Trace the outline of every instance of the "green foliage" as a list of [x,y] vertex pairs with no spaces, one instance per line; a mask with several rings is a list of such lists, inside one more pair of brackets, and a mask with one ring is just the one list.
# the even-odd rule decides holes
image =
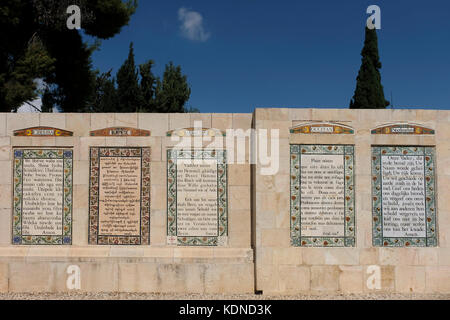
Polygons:
[[141,81],[140,85],[142,94],[143,102],[142,107],[140,111],[145,112],[156,112],[157,110],[155,101],[155,97],[156,85],[158,80],[152,72],[152,68],[154,64],[154,60],[150,60],[145,63],[139,66],[139,73],[141,77]]
[[137,67],[135,63],[133,44],[131,42],[128,57],[118,71],[116,76],[116,80],[111,79],[111,71],[105,74],[96,75],[96,84],[94,97],[88,110],[91,112],[132,112],[169,113],[199,112],[199,110],[194,108],[185,108],[185,104],[189,99],[191,91],[186,76],[182,74],[180,66],[174,66],[172,62],[167,65],[162,80],[153,74],[152,69],[155,63],[152,59],[142,64]]
[[135,11],[137,4],[136,0],[121,1],[121,0],[2,0],[0,4],[0,111],[5,112],[16,111],[18,107],[26,101],[36,98],[37,90],[34,79],[43,79],[48,86],[43,97],[43,110],[51,111],[55,105],[62,111],[69,112],[78,112],[88,109],[88,103],[94,99],[96,76],[92,69],[91,55],[95,47],[89,47],[83,42],[79,31],[66,29],[66,20],[68,16],[66,10],[69,5],[76,4],[82,9],[82,27],[85,33],[99,39],[107,39],[118,33],[124,25],[127,25],[131,16]]
[[187,81],[187,77],[181,73],[181,66],[174,66],[172,62],[170,62],[165,69],[162,82],[158,80],[157,83],[155,95],[156,104],[159,112],[170,113],[184,113],[185,111],[184,107],[186,102],[190,99],[191,90]]
[[381,77],[380,70],[382,66],[379,55],[377,34],[375,29],[369,30],[371,29],[366,28],[365,35],[365,40],[364,47],[361,54],[362,56],[362,64],[357,77],[356,89],[353,98],[350,103],[350,109],[385,109],[390,103],[385,98],[381,81]]
[[139,83],[139,74],[136,67],[134,59],[134,52],[133,45],[131,42],[128,57],[117,73],[117,93],[118,107],[116,112],[138,112],[143,103],[142,92]]

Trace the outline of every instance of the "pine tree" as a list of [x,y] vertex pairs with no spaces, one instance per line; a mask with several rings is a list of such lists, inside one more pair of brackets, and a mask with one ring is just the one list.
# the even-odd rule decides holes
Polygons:
[[115,79],[111,77],[111,70],[96,76],[95,94],[92,102],[88,110],[85,111],[89,112],[110,113],[117,111],[117,91],[115,85]]
[[190,98],[191,90],[187,81],[187,76],[182,74],[180,66],[174,66],[172,62],[170,62],[165,69],[162,82],[158,79],[157,83],[155,96],[158,112],[165,113],[184,113],[185,109],[184,107],[186,103]]
[[364,47],[361,54],[362,56],[362,63],[357,78],[356,89],[353,98],[350,103],[350,109],[385,109],[390,103],[385,98],[381,81],[380,70],[382,66],[379,55],[377,34],[375,29],[370,29],[366,27],[365,34],[365,40]]
[[117,98],[118,106],[116,112],[136,112],[141,110],[143,103],[143,99],[141,89],[139,83],[139,75],[135,64],[134,55],[133,42],[130,45],[128,58],[121,67],[117,73]]

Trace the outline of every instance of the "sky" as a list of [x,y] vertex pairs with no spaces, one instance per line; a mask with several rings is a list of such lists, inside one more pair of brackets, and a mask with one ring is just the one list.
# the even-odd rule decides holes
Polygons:
[[393,100],[394,108],[450,109],[450,0],[402,0],[376,1],[354,0],[339,1],[333,0],[281,0],[277,1],[259,0],[238,0],[216,1],[207,0],[185,1],[174,0],[166,1],[140,0],[138,9],[131,19],[130,24],[112,39],[102,41],[101,48],[93,54],[93,66],[102,71],[113,69],[114,75],[127,56],[130,42],[134,43],[137,64],[153,59],[156,64],[154,71],[157,75],[162,75],[165,64],[171,61],[181,66],[183,73],[187,75],[192,91],[188,106],[198,108],[202,112],[244,113],[251,112],[257,107],[347,108],[354,92],[357,74],[361,63],[360,53],[364,43],[364,28],[369,15],[365,12],[370,5],[378,5],[381,10],[381,28],[378,32],[380,55],[383,66],[381,72],[386,100]]

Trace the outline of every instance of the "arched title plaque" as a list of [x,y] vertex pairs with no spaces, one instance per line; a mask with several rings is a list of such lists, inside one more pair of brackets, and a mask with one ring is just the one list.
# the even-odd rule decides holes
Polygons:
[[399,134],[404,135],[402,134],[413,135],[432,135],[436,132],[432,129],[424,127],[419,125],[403,123],[399,123],[397,124],[383,125],[372,130],[370,134]]
[[348,126],[335,123],[319,122],[310,123],[304,124],[291,128],[290,131],[291,134],[354,134],[354,129]]
[[178,129],[167,132],[167,136],[170,137],[174,136],[183,137],[213,137],[226,136],[225,132],[221,130],[212,128],[185,128],[181,129]]
[[73,132],[51,127],[31,127],[33,128],[29,128],[17,130],[14,131],[14,136],[19,136],[40,137],[54,137],[63,136],[61,137],[69,136],[73,136]]
[[136,137],[142,136],[146,137],[150,136],[150,131],[133,128],[123,127],[110,127],[112,128],[108,128],[92,131],[90,132],[90,136],[101,137],[125,137],[129,136]]

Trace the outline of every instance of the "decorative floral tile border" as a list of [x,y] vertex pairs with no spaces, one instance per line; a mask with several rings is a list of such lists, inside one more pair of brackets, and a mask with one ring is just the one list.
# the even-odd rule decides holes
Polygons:
[[[69,149],[41,149],[35,148],[33,149],[14,149],[13,178],[13,212],[12,235],[12,241],[13,245],[72,245],[72,232],[73,178],[73,150]],[[22,235],[22,216],[23,186],[23,159],[63,159],[63,208],[61,208],[62,228],[62,234],[57,236],[48,236]]]
[[[89,199],[89,244],[108,245],[150,245],[150,148],[132,147],[90,147],[90,176]],[[141,225],[140,236],[103,236],[98,234],[99,214],[99,189],[100,157],[140,157],[142,162],[141,169]]]
[[[316,247],[354,247],[356,240],[355,197],[354,168],[354,146],[346,145],[290,145],[290,152],[291,155],[290,166],[291,177],[290,182],[290,228],[291,246]],[[305,237],[301,235],[301,155],[342,155],[344,159],[345,191],[345,217],[344,221],[345,233],[345,237]]]
[[[436,204],[435,199],[435,166],[434,161],[435,155],[435,151],[434,147],[407,146],[374,146],[372,149],[372,207],[373,225],[372,229],[373,241],[373,246],[400,247],[416,246],[417,247],[432,247],[437,246]],[[382,193],[382,177],[381,156],[424,156],[425,189],[426,211],[426,237],[391,238],[383,237],[382,216],[383,218]]]
[[[223,246],[227,244],[228,230],[228,205],[227,182],[226,150],[191,150],[167,149],[167,175],[168,209],[167,220],[168,244],[172,245],[187,246]],[[177,236],[177,160],[186,159],[199,160],[212,159],[217,160],[217,165],[218,215],[218,237],[185,237]]]

